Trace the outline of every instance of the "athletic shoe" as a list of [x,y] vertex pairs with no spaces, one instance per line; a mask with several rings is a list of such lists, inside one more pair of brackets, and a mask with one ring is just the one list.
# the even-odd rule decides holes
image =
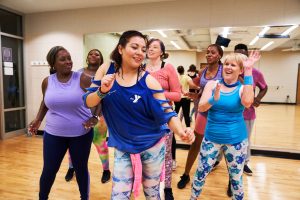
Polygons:
[[248,166],[249,165],[244,165],[244,167],[243,172],[248,175],[251,176],[252,176],[253,172],[252,171]]
[[177,164],[176,160],[172,160],[172,170],[175,171],[177,167]]
[[101,182],[104,183],[108,182],[110,180],[111,174],[110,170],[104,170],[102,175]]
[[65,177],[65,179],[68,183],[71,179],[72,181],[72,179],[74,175],[74,168],[69,168]]
[[220,162],[218,161],[216,161],[214,165],[213,164],[213,168],[212,171],[216,169]]
[[190,181],[190,176],[188,175],[183,174],[180,178],[182,179],[178,182],[177,187],[180,189],[182,189],[186,187],[187,183],[191,182]]
[[172,189],[173,188],[165,188],[164,191],[165,196],[165,200],[174,200]]
[[231,188],[231,183],[229,179],[227,191],[227,195],[228,197],[232,197],[233,195]]

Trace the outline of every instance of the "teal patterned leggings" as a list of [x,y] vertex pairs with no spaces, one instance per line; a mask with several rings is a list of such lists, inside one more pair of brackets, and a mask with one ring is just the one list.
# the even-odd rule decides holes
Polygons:
[[192,191],[191,200],[197,199],[200,194],[202,190],[207,176],[211,171],[220,153],[224,153],[226,162],[231,183],[231,187],[233,194],[232,199],[237,200],[242,200],[244,196],[243,187],[243,183],[242,179],[243,169],[247,153],[248,139],[246,139],[239,143],[233,144],[218,144],[210,141],[204,138],[201,145],[200,153],[197,170],[196,171],[192,187]]

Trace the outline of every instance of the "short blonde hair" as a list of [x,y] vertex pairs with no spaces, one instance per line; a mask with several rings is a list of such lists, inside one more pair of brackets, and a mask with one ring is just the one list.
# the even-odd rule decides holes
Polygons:
[[231,53],[227,55],[226,55],[224,59],[224,63],[226,63],[228,61],[235,61],[240,67],[242,71],[243,68],[243,61],[247,59],[247,56],[243,54],[239,53]]

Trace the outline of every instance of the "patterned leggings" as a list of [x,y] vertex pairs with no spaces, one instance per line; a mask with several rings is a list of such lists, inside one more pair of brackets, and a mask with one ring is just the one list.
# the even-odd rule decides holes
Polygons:
[[165,188],[171,188],[172,174],[172,148],[173,132],[171,132],[166,135],[165,145],[166,145],[165,163]]
[[[106,139],[107,133],[107,126],[104,120],[104,116],[100,116],[98,124],[94,127],[93,132],[94,130],[93,139],[93,143],[96,148],[102,164],[103,170],[109,170],[109,152]],[[69,158],[69,167],[73,167],[71,158],[69,153],[68,152]]]
[[246,139],[241,142],[232,145],[228,144],[218,144],[210,141],[204,138],[202,142],[201,147],[197,170],[196,171],[192,187],[192,193],[191,200],[197,199],[201,192],[205,182],[206,177],[211,171],[215,162],[216,162],[217,158],[222,150],[224,154],[227,166],[231,183],[231,187],[233,194],[232,199],[237,200],[242,200],[244,196],[242,176],[243,172],[243,168],[245,161],[247,153],[248,140]]
[[[142,164],[142,181],[144,194],[147,200],[151,199],[160,200],[160,188],[159,190],[160,183],[160,179],[163,165],[165,157],[165,142],[158,142],[157,144],[150,148],[140,153],[141,160]],[[132,192],[134,177],[130,155],[129,153],[120,151],[115,148],[114,159],[113,184],[111,198],[113,200],[129,200]]]

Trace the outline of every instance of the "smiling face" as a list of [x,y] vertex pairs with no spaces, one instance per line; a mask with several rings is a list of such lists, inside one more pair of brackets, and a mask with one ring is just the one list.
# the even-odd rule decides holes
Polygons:
[[118,48],[122,58],[122,66],[125,67],[137,68],[141,65],[145,58],[146,54],[146,42],[144,38],[138,36],[134,36],[130,38],[125,46],[126,47],[124,47],[120,45],[119,46]]
[[216,46],[210,46],[207,48],[206,55],[207,63],[209,64],[213,64],[218,63],[218,62],[221,58],[221,56]]
[[242,74],[243,70],[243,59],[244,61],[247,57],[245,55],[238,53],[231,53],[225,57],[225,60],[223,64],[223,76],[224,80],[230,83],[233,83],[237,81],[240,74]]
[[95,65],[100,66],[101,64],[102,62],[103,64],[101,53],[100,55],[99,51],[95,50],[92,50],[88,53],[87,60],[88,65]]
[[58,74],[59,73],[63,75],[67,75],[71,73],[73,63],[70,55],[68,51],[66,50],[59,50],[57,54],[55,59],[54,66],[54,67]]
[[161,47],[160,42],[156,40],[152,42],[151,42],[148,47],[147,52],[147,57],[150,59],[156,59],[161,57],[163,53]]

